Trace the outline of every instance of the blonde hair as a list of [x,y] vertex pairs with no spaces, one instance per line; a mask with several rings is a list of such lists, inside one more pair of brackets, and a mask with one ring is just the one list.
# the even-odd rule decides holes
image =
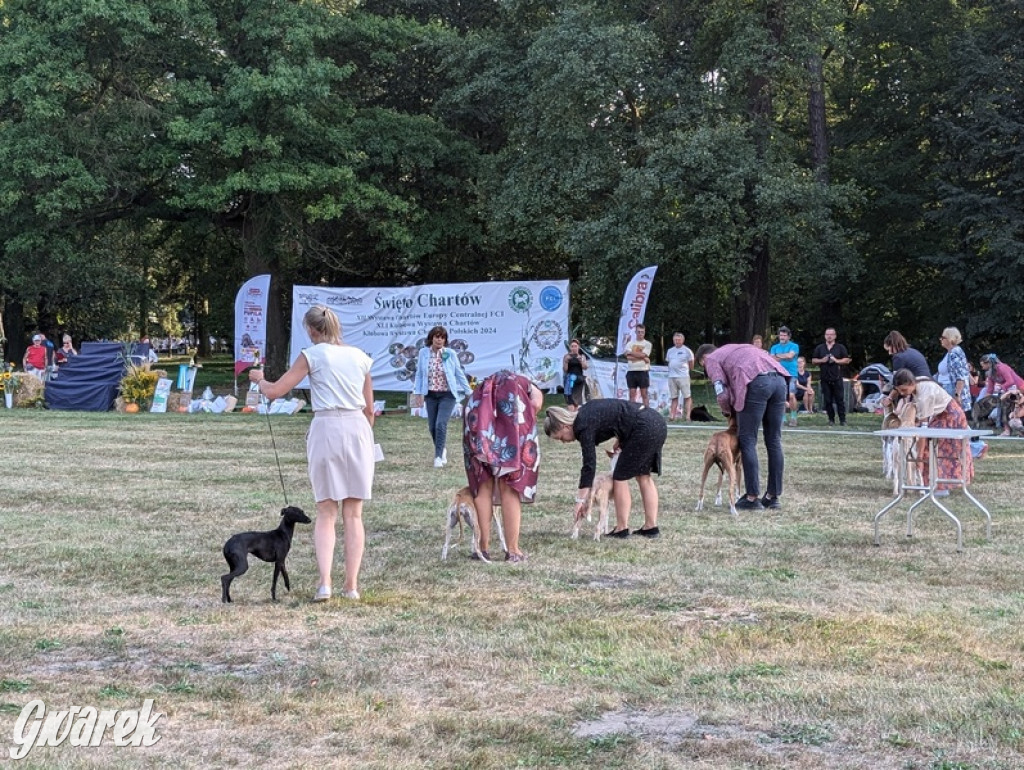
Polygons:
[[308,328],[317,331],[323,341],[335,344],[341,344],[341,327],[340,322],[336,314],[324,305],[314,305],[308,309],[303,318],[304,325]]
[[962,335],[956,327],[948,327],[943,331],[942,336],[954,345],[959,345],[962,340]]
[[546,416],[544,422],[544,430],[546,435],[550,437],[553,433],[558,431],[567,426],[573,426],[577,412],[573,412],[563,407],[553,406],[546,409]]

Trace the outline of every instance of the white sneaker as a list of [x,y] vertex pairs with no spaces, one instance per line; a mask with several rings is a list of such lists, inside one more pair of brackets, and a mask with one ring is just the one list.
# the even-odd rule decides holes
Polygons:
[[447,465],[448,460],[447,455],[447,451],[445,447],[442,452],[442,457],[441,457],[443,465]]
[[312,600],[314,603],[325,602],[331,598],[331,588],[326,586],[320,586],[317,591]]
[[440,468],[444,467],[444,460],[440,457],[436,457],[434,460],[434,467],[436,468]]
[[344,592],[344,598],[351,600],[356,600],[356,601],[360,600],[360,593],[356,590],[350,590]]

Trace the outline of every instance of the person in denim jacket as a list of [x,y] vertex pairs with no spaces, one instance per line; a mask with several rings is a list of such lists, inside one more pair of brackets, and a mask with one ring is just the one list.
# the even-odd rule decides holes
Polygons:
[[414,407],[426,406],[428,427],[434,446],[434,467],[439,468],[447,464],[446,440],[448,423],[456,403],[472,392],[465,373],[459,360],[457,352],[448,347],[448,332],[443,326],[437,325],[428,332],[427,339],[428,345],[419,351],[414,390]]

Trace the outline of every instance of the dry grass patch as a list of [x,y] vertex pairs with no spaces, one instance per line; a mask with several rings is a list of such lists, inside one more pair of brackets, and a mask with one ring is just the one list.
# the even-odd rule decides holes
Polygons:
[[[951,503],[964,515],[966,551],[957,555],[953,529],[937,509],[920,513],[912,541],[905,538],[902,512],[883,519],[881,548],[871,546],[871,518],[888,498],[876,437],[788,430],[785,509],[731,518],[725,508],[693,513],[706,428],[671,429],[661,490],[663,537],[655,541],[569,541],[571,506],[579,468],[578,448],[544,441],[540,498],[524,515],[525,566],[483,565],[467,560],[464,543],[447,562],[440,561],[445,507],[464,477],[457,465],[435,470],[423,422],[406,416],[381,418],[376,431],[387,456],[367,511],[362,603],[309,604],[316,580],[308,525],[298,527],[289,563],[293,590],[270,602],[271,566],[257,562],[233,586],[234,606],[219,603],[223,540],[236,531],[274,527],[283,498],[264,417],[233,415],[89,415],[16,411],[0,415],[7,469],[0,481],[0,733],[8,742],[21,707],[35,697],[54,707],[136,708],[148,697],[165,715],[152,748],[35,748],[23,767],[213,767],[267,763],[288,767],[571,767],[1014,768],[1024,765],[1024,704],[1020,684],[1024,516],[1013,504],[1024,460],[1015,442],[994,442],[974,490],[994,514],[993,539],[986,542],[982,522],[954,495]],[[304,464],[305,416],[277,418],[273,426],[289,501],[313,511]],[[875,420],[854,415],[863,435]],[[459,455],[453,429],[448,454]]]

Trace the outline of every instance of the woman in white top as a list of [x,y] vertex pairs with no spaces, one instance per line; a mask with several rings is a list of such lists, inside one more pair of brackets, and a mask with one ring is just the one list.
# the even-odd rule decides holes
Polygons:
[[373,426],[373,392],[370,371],[372,360],[361,350],[342,343],[340,322],[334,312],[322,305],[310,307],[302,320],[313,346],[302,351],[288,371],[277,381],[268,381],[260,369],[250,370],[249,380],[258,383],[259,391],[270,399],[283,397],[308,376],[314,417],[307,434],[307,459],[317,512],[314,528],[314,546],[319,573],[319,587],[312,601],[327,601],[331,596],[336,521],[340,503],[344,529],[345,569],[344,597],[359,600],[358,578],[364,547],[364,530],[361,515],[364,500],[370,499],[374,473]]

